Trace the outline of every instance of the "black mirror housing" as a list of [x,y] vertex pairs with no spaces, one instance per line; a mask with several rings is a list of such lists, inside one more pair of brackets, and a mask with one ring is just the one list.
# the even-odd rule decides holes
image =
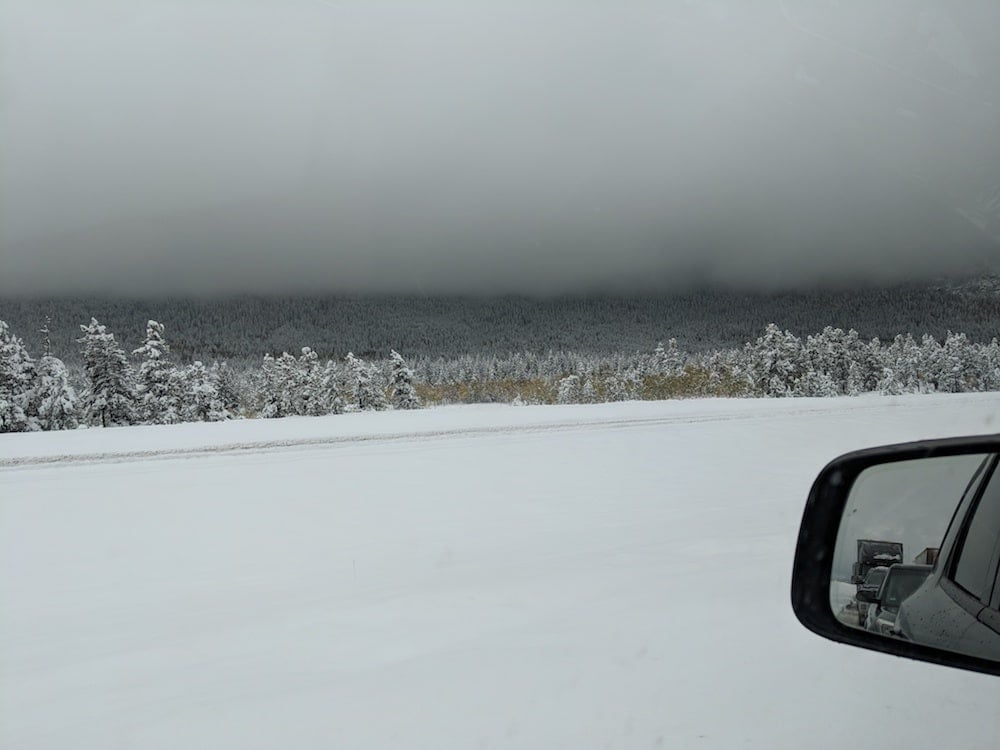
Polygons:
[[[794,559],[791,590],[792,607],[798,620],[809,630],[827,639],[854,646],[927,662],[1000,676],[1000,662],[920,644],[899,638],[887,638],[876,633],[850,627],[838,620],[831,605],[830,595],[835,550],[842,518],[852,488],[861,473],[872,467],[898,462],[937,457],[1000,453],[1000,434],[993,435],[914,442],[857,451],[836,458],[821,471],[811,488],[801,522]],[[877,595],[870,600],[859,592],[856,600],[876,602]]]

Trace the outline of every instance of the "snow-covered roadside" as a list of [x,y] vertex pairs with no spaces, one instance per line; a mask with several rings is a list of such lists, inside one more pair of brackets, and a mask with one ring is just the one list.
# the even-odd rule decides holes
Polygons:
[[[617,423],[724,420],[773,417],[780,414],[877,413],[890,420],[898,411],[918,408],[925,412],[941,412],[940,429],[949,432],[949,413],[959,409],[973,414],[980,409],[983,417],[975,432],[991,432],[1000,429],[1000,394],[971,394],[884,396],[872,394],[851,398],[769,399],[700,399],[562,406],[550,405],[534,406],[486,405],[440,407],[407,412],[361,412],[325,417],[291,417],[275,420],[237,420],[228,422],[84,429],[41,433],[0,434],[0,467],[44,462],[98,460],[110,458],[248,450],[412,437],[417,434],[426,437],[539,429],[560,429]],[[858,447],[869,445],[859,433]],[[936,437],[932,432],[915,437]]]
[[[789,750],[839,748],[853,736],[879,746],[993,748],[1000,744],[1000,680],[843,647],[814,636],[793,620],[788,590],[795,536],[806,493],[818,469],[838,452],[875,443],[988,431],[1000,416],[997,398],[951,397],[650,403],[541,408],[475,407],[221,425],[227,430],[253,429],[257,443],[383,433],[395,438],[147,460],[0,467],[0,748],[96,749],[335,747],[518,748],[763,747]],[[90,439],[113,435],[105,450],[184,448],[183,433],[210,448],[213,425],[181,425],[178,429],[147,427],[26,435],[39,457],[91,451]]]

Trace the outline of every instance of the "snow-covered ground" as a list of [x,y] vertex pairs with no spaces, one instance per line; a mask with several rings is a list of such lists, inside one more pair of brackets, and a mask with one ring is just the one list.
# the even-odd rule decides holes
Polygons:
[[797,625],[787,600],[797,524],[810,483],[825,462],[845,450],[899,440],[998,431],[1000,397],[978,395],[774,401],[696,401],[563,407],[452,407],[419,412],[0,436],[0,747],[7,748],[574,748],[841,748],[847,745],[988,748],[1000,746],[1000,680],[864,652],[824,641]]

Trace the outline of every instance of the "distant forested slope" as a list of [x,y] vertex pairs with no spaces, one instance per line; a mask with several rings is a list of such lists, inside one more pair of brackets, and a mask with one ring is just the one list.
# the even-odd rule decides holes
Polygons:
[[198,359],[258,360],[265,353],[296,352],[310,345],[322,357],[343,357],[349,350],[364,356],[385,357],[392,347],[408,356],[454,356],[467,353],[504,354],[515,351],[569,350],[593,353],[649,351],[660,341],[675,337],[682,348],[693,352],[738,346],[755,338],[770,321],[803,336],[830,326],[856,329],[863,338],[889,338],[898,333],[931,334],[942,340],[948,330],[965,332],[970,340],[987,342],[1000,334],[1000,295],[994,285],[978,283],[965,287],[917,286],[816,293],[742,294],[715,291],[665,296],[534,299],[525,297],[466,298],[454,297],[242,297],[218,300],[175,299],[143,300],[106,298],[0,299],[0,317],[22,336],[31,351],[42,351],[42,336],[38,331],[50,315],[53,353],[71,362],[78,360],[79,325],[96,316],[129,350],[139,345],[148,318],[163,322],[176,359],[183,362]]

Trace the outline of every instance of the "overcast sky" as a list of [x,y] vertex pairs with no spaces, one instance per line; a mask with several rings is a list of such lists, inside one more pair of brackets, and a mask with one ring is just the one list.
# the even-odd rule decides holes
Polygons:
[[252,291],[561,292],[645,290],[711,284],[756,288],[901,280],[975,268],[1000,256],[1000,9],[987,2],[768,0],[621,2],[485,0],[425,2],[366,0],[1,0],[0,19],[0,294],[116,291],[132,294]]

